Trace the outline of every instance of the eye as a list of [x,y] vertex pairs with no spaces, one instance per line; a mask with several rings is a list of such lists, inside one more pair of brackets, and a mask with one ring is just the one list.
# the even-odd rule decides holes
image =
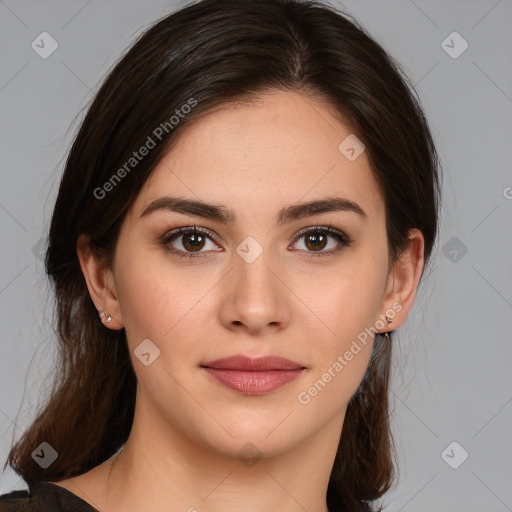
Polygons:
[[[303,239],[302,244],[303,248],[299,248],[299,250],[304,250],[309,253],[313,253],[312,256],[330,255],[352,244],[353,241],[348,238],[343,232],[336,229],[331,226],[317,226],[302,230],[297,236],[294,244]],[[327,248],[329,250],[323,250]]]
[[[178,256],[191,258],[200,256],[201,254],[212,250],[217,252],[222,250],[216,242],[216,236],[208,230],[203,228],[199,228],[194,225],[178,228],[167,233],[160,239],[160,244],[166,248],[169,252]],[[353,241],[348,238],[342,231],[336,229],[331,226],[317,226],[304,229],[296,236],[295,241],[290,247],[301,242],[304,248],[298,248],[314,256],[330,255],[352,244]]]
[[198,228],[194,226],[181,227],[168,233],[160,240],[160,244],[167,248],[171,253],[181,257],[197,257],[195,253],[204,253],[203,249],[216,251],[221,250],[215,242],[215,235],[209,231],[203,228]]

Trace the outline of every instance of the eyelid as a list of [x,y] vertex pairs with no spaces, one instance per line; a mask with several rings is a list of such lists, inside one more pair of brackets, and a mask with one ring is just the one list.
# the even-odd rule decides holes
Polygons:
[[295,235],[294,240],[295,241],[305,235],[313,232],[320,231],[326,232],[333,235],[336,234],[348,241],[349,241],[349,237],[342,231],[334,227],[330,223],[325,225],[319,225],[307,227],[302,229]]
[[198,232],[208,236],[213,239],[213,240],[217,245],[221,245],[218,239],[219,238],[216,233],[206,228],[198,227],[195,224],[191,226],[183,226],[169,230],[161,237],[161,241],[167,241],[167,244],[173,237],[177,237],[177,235],[183,234],[191,232]]

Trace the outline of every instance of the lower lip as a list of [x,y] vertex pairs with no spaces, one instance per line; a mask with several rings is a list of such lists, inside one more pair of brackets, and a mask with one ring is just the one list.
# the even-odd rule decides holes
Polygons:
[[301,375],[304,369],[290,370],[247,371],[227,369],[218,369],[203,367],[207,372],[224,385],[233,390],[250,395],[262,395],[272,391],[294,380]]

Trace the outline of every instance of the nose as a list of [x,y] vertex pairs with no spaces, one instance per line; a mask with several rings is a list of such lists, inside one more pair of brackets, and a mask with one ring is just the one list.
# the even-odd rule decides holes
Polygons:
[[234,267],[230,273],[229,280],[224,288],[222,295],[222,302],[220,310],[221,322],[228,330],[243,331],[249,334],[268,331],[276,332],[286,327],[289,322],[290,314],[289,302],[290,298],[290,292],[283,283],[282,277],[277,277],[282,269],[277,261],[271,259],[266,250],[254,261],[249,263],[237,254],[233,254],[233,263]]

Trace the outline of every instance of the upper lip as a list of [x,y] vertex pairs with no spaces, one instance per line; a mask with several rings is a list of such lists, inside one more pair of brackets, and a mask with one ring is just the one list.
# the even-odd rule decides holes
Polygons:
[[295,370],[304,368],[303,366],[293,361],[277,356],[269,356],[253,358],[242,355],[233,356],[219,359],[202,364],[201,366],[210,368],[221,369],[230,369],[246,371],[257,371],[280,370]]

